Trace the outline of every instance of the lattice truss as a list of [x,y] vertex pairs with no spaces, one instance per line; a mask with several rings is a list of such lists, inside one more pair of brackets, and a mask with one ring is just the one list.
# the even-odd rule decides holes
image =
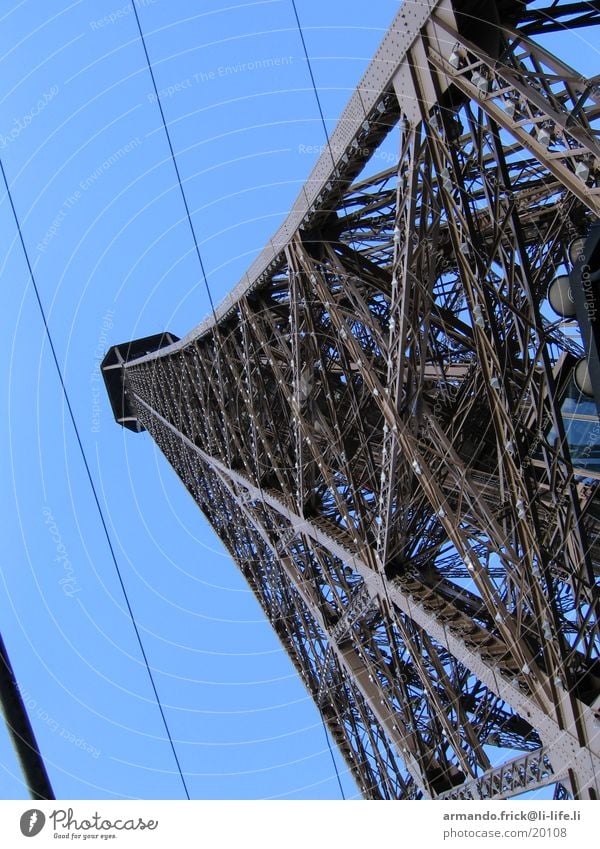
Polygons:
[[[596,798],[599,780],[598,655],[599,474],[578,468],[569,453],[560,405],[575,362],[584,353],[579,335],[545,308],[548,283],[568,263],[567,246],[584,234],[600,210],[600,89],[543,48],[545,34],[557,29],[597,26],[598,3],[571,4],[534,11],[508,2],[498,5],[503,23],[479,38],[445,6],[432,10],[354,147],[349,147],[328,188],[269,268],[218,321],[180,344],[125,365],[127,392],[141,425],[152,435],[238,564],[313,697],[366,798],[502,798],[551,783],[579,798]],[[389,132],[397,140],[400,164],[379,174],[363,162]],[[597,44],[597,29],[584,29],[588,42]]]

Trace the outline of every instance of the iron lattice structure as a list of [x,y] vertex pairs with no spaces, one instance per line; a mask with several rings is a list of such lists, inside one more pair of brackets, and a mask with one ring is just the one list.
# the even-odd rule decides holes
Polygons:
[[[224,304],[182,341],[168,335],[116,346],[104,360],[104,373],[116,417],[123,425],[150,432],[237,563],[315,701],[365,798],[504,798],[555,782],[557,797],[597,798],[600,757],[597,570],[600,561],[598,475],[573,449],[564,401],[583,342],[571,323],[555,319],[546,307],[546,290],[557,269],[567,268],[569,243],[586,234],[600,212],[600,89],[543,47],[547,32],[578,29],[594,44],[600,3],[569,3],[530,10],[524,3],[420,0],[403,4],[288,218]],[[374,174],[374,150],[396,138],[400,165]]]

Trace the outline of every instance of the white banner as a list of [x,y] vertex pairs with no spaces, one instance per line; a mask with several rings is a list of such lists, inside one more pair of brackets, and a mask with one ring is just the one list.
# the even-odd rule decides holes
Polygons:
[[0,801],[0,846],[5,847],[39,847],[72,844],[113,845],[117,849],[128,847],[162,847],[166,849],[259,847],[263,849],[284,849],[376,847],[406,847],[408,842],[418,841],[416,849],[435,847],[505,847],[540,846],[579,847],[597,845],[600,805],[593,802],[385,802],[373,803],[357,801],[64,801],[56,802]]

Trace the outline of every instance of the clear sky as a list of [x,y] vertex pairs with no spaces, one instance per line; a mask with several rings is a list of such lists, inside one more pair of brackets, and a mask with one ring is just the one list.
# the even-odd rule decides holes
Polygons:
[[[135,435],[114,425],[97,368],[109,345],[166,330],[183,335],[210,311],[130,2],[123,0],[63,0],[8,2],[0,3],[0,152],[109,532],[188,785],[193,798],[339,798],[340,792],[319,716],[250,592],[194,504],[147,434]],[[2,513],[6,543],[0,554],[0,625],[58,798],[183,798],[183,791],[127,611],[65,405],[4,187],[0,191],[2,322]],[[139,12],[214,299],[217,303],[233,286],[289,210],[315,160],[324,137],[290,0],[231,3],[141,0]],[[392,0],[364,3],[298,0],[298,8],[330,131],[399,6]],[[0,726],[0,798],[24,798],[22,779],[4,728]],[[355,785],[337,758],[346,797],[356,796]]]

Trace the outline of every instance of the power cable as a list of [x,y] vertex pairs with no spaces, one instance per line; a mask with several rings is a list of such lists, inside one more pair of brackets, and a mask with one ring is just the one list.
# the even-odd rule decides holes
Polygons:
[[[332,162],[332,166],[335,170],[335,161],[331,147],[330,140],[318,91],[301,23],[299,17],[296,5],[295,0],[291,0],[294,14],[305,57],[307,64],[315,97],[329,152]],[[346,798],[343,789],[338,768],[332,748],[326,723],[322,712],[319,706],[318,708],[332,761],[339,786],[342,799]]]
[[76,438],[107,542],[135,633],[172,751],[188,801],[190,797],[168,725],[137,625],[119,567],[95,485],[76,421],[68,392],[61,369],[43,305],[28,254],[19,220],[3,164],[0,159],[0,167],[25,258],[52,355]]
[[[174,150],[164,113],[157,85],[137,9],[135,0],[133,0],[133,7],[136,20],[154,90],[155,96],[159,109],[172,160],[186,212],[205,286],[214,318],[215,326],[217,325],[217,318],[213,300],[200,250],[196,233],[192,220]],[[328,133],[312,69],[294,0],[292,0],[295,15],[306,58],[321,119],[333,165],[335,166]],[[325,721],[321,711],[319,711],[324,731],[342,796],[345,800],[344,793],[337,765],[331,745]]]
[[217,318],[215,308],[197,238],[184,190],[169,131],[167,125],[152,66],[149,56],[137,9],[135,0],[133,0],[133,8],[141,41],[143,46],[148,68],[152,81],[156,99],[159,109],[173,164],[176,174],[182,198],[184,204],[198,259],[205,287],[208,297],[215,323],[217,323]]
[[335,161],[331,147],[329,135],[326,124],[319,94],[317,88],[311,62],[309,56],[305,39],[296,6],[295,0],[291,0],[299,34],[302,44],[317,105],[326,140],[327,145],[331,158],[333,167],[335,168]]

